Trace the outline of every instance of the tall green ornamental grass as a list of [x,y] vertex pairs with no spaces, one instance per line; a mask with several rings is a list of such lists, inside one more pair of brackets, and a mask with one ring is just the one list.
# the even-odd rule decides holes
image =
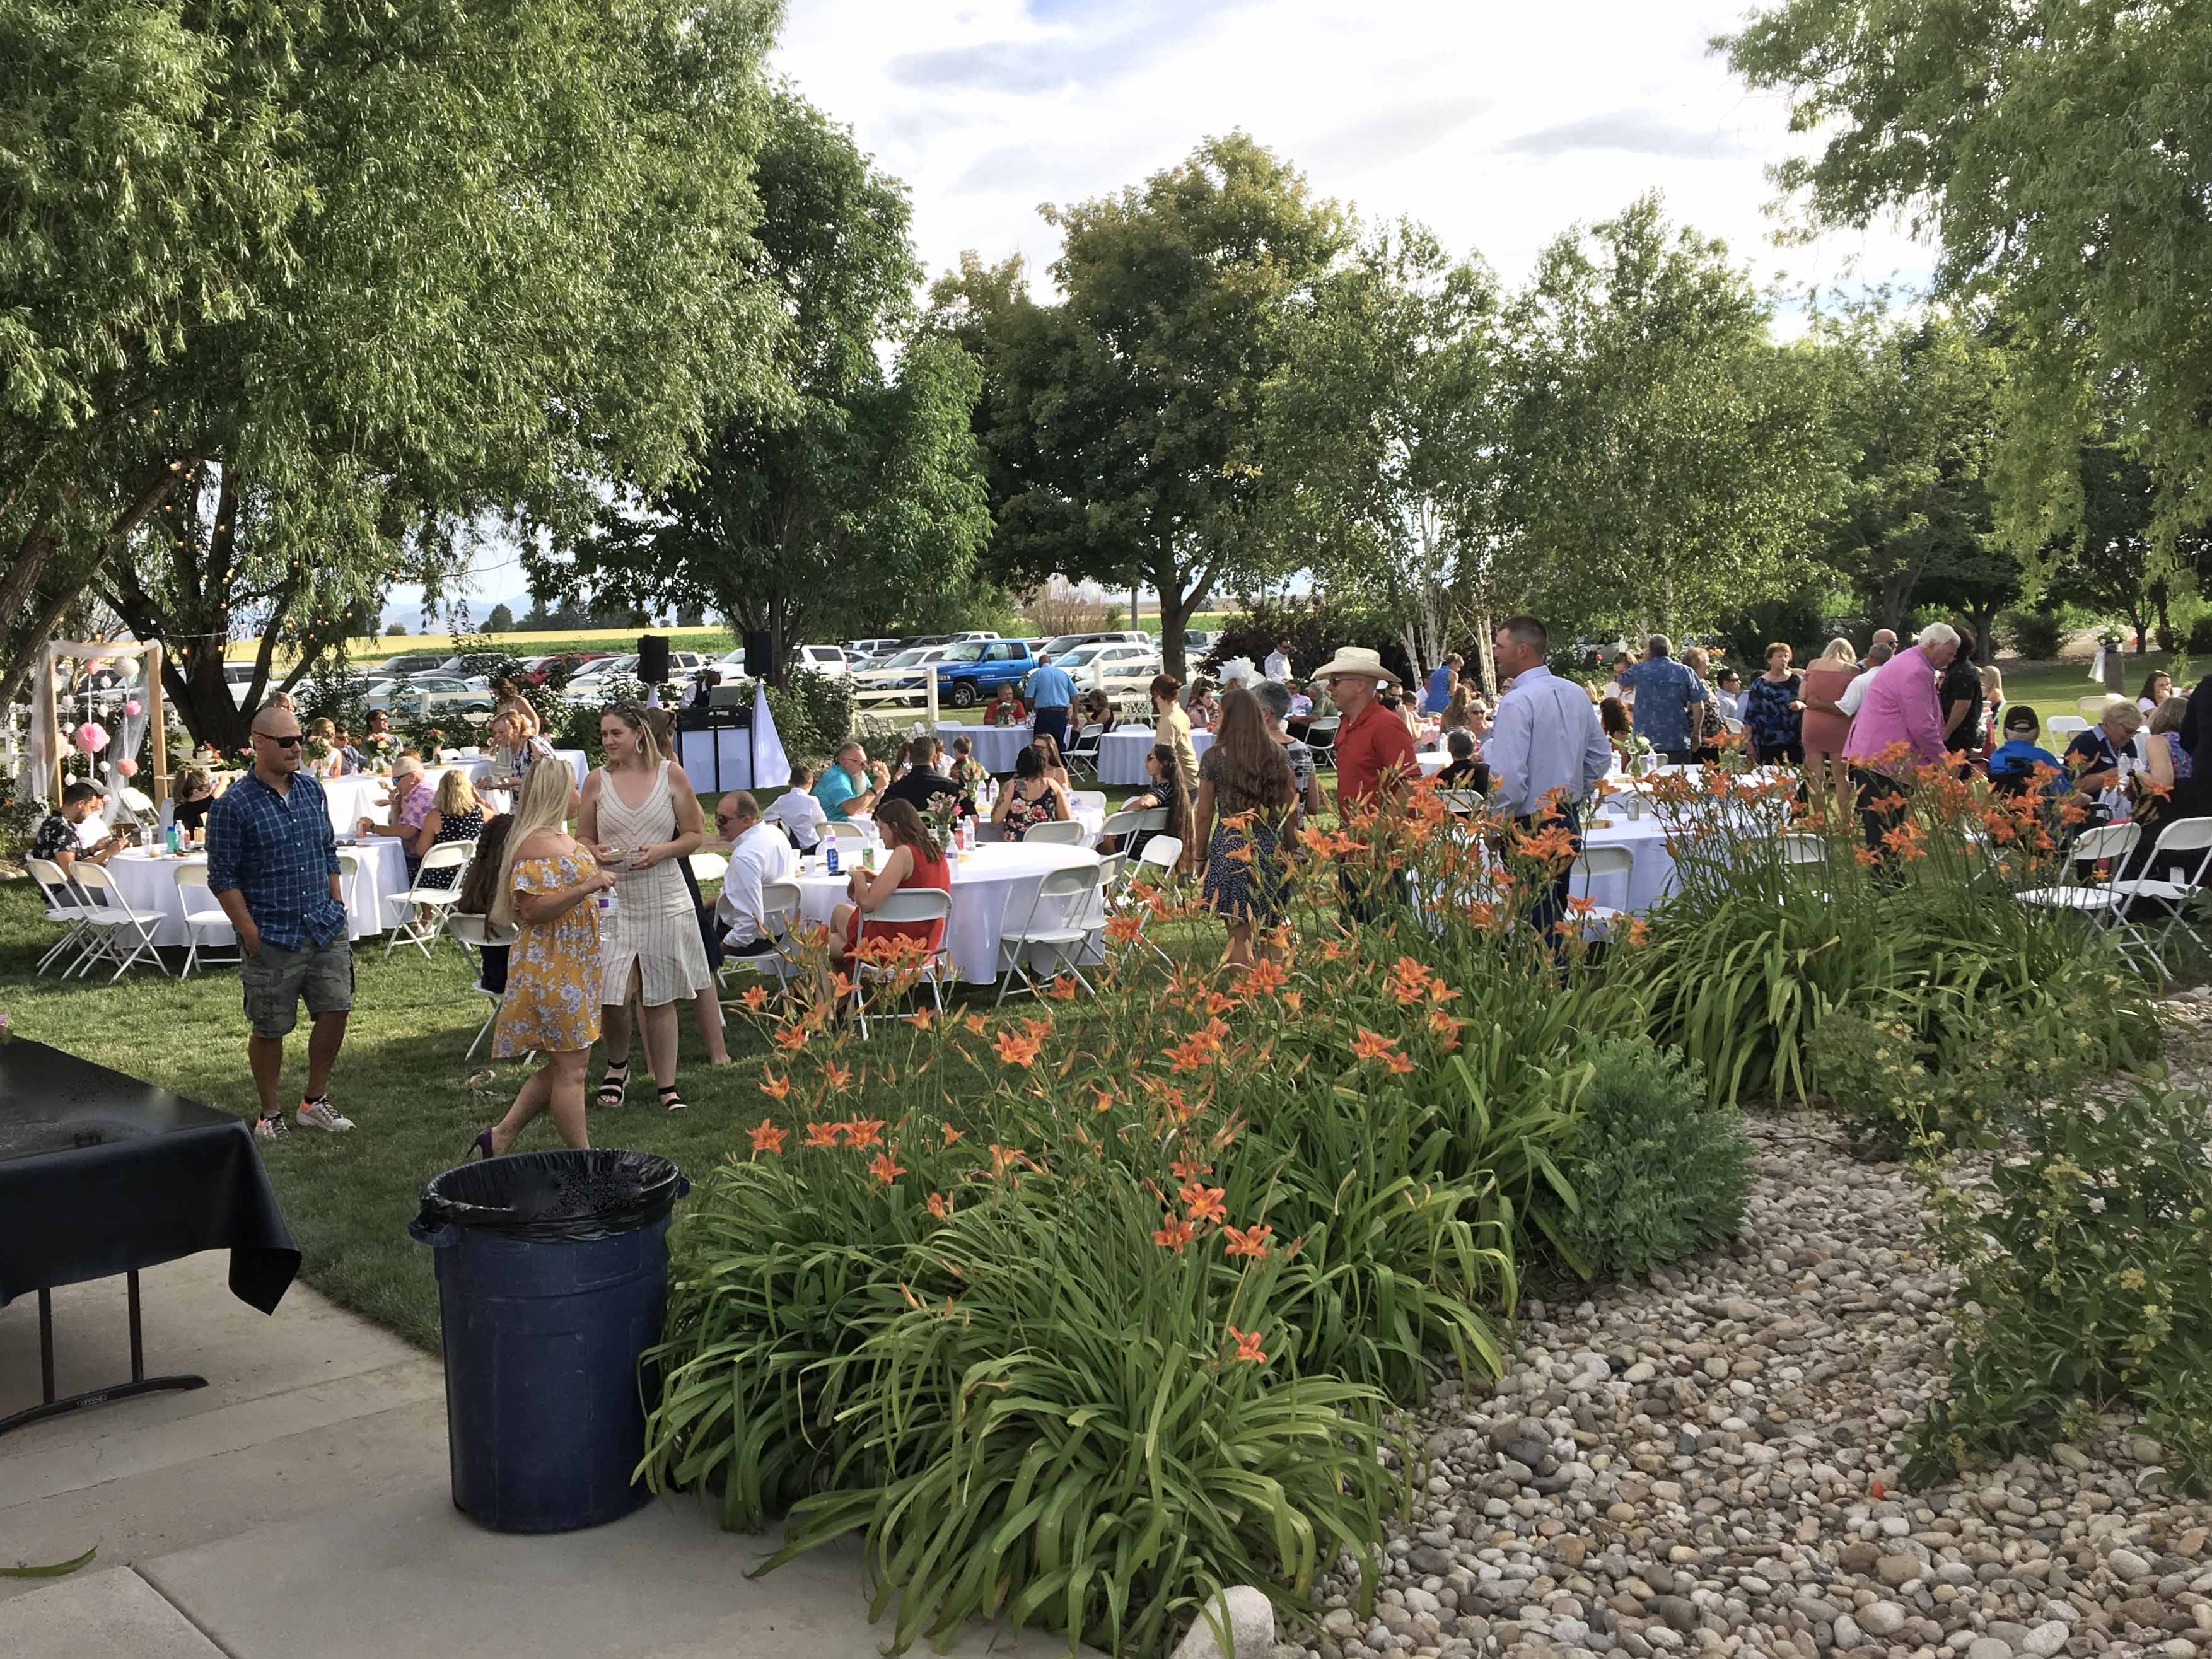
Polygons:
[[[1984,783],[1928,774],[1911,780],[1905,811],[1878,856],[1864,847],[1858,815],[1817,791],[1791,816],[1788,797],[1716,775],[1703,788],[1659,781],[1680,890],[1652,919],[1648,945],[1618,963],[1607,991],[1632,1005],[1629,1020],[1703,1067],[1714,1100],[1811,1099],[1823,1091],[1814,1054],[1815,1036],[1841,1015],[1891,1024],[1905,1031],[1911,1051],[1940,1078],[1985,1069],[1994,1040],[2023,1054],[2068,1051],[2112,1067],[2154,1054],[2159,1041],[2144,990],[2078,914],[2021,906],[2014,892],[2060,879],[2055,822],[2037,802],[1991,797]],[[1790,863],[1778,829],[1816,839],[1825,854],[1819,863]]]

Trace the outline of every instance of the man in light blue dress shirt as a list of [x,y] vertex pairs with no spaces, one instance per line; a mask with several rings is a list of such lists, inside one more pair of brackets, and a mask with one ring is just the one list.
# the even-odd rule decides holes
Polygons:
[[[1541,621],[1525,616],[1509,618],[1497,629],[1494,641],[1497,671],[1510,682],[1494,714],[1491,731],[1483,744],[1483,757],[1492,770],[1494,804],[1523,828],[1536,829],[1547,815],[1564,823],[1578,853],[1581,846],[1579,804],[1611,768],[1612,753],[1595,707],[1581,684],[1557,678],[1547,670],[1548,633]],[[1570,872],[1566,865],[1531,911],[1531,923],[1544,936],[1566,913]]]

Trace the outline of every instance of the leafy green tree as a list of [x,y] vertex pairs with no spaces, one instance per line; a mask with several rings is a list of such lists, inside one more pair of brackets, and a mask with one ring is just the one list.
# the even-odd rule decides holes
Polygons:
[[[0,264],[0,316],[30,318],[21,360],[42,368],[11,404],[6,446],[28,456],[30,485],[0,506],[0,532],[20,541],[45,532],[67,541],[66,580],[99,591],[142,635],[167,644],[167,687],[196,735],[235,742],[244,718],[221,681],[222,646],[241,632],[307,651],[336,643],[342,617],[401,579],[437,586],[486,514],[568,535],[588,520],[611,471],[657,481],[682,461],[708,394],[763,385],[780,317],[745,262],[758,205],[745,165],[760,137],[760,64],[775,13],[769,0],[644,0],[617,13],[581,0],[501,9],[399,0],[381,8],[61,8],[0,0],[0,101],[30,151],[58,165],[0,194],[0,242],[82,266],[89,295],[73,312],[48,299],[78,273],[33,261]],[[148,206],[155,229],[40,245],[40,227],[107,192]],[[103,57],[112,39],[143,12],[168,17],[149,85]],[[143,273],[184,237],[202,239],[173,297],[157,272],[150,306],[107,276],[117,258]],[[3,49],[9,39],[65,43],[25,63]],[[72,97],[53,100],[38,76],[74,72]]]
[[738,629],[765,631],[779,671],[789,647],[812,635],[836,636],[868,611],[957,591],[967,581],[990,524],[970,422],[981,374],[957,343],[933,335],[906,340],[888,373],[878,347],[912,333],[915,266],[905,189],[872,167],[845,130],[787,92],[776,93],[756,175],[762,204],[757,276],[790,319],[779,341],[773,387],[717,402],[716,425],[683,475],[661,488],[627,490],[568,562],[528,555],[535,578],[641,603],[709,605]]
[[2086,516],[2077,452],[2085,439],[2121,445],[2145,466],[2153,490],[2150,547],[2170,558],[2178,532],[2212,514],[2212,218],[2207,211],[2205,157],[2212,152],[2212,9],[2124,0],[1780,0],[1715,44],[1753,87],[1789,91],[1795,131],[1821,135],[1818,153],[1783,164],[1778,181],[1801,203],[1807,229],[1866,225],[1897,214],[1940,248],[1936,290],[1944,299],[1993,308],[2019,356],[2000,408],[2002,441],[1991,467],[1999,532],[2021,554],[2037,556]]
[[516,620],[510,607],[501,602],[494,605],[486,618],[485,632],[493,635],[501,635],[516,631]]
[[939,287],[932,320],[979,355],[985,367],[985,434],[996,526],[988,558],[993,575],[1013,588],[1031,589],[1053,574],[1092,578],[1116,589],[1140,583],[1160,596],[1164,659],[1172,672],[1183,668],[1183,630],[1212,596],[1303,562],[1269,500],[1264,385],[1287,361],[1286,313],[1306,301],[1348,240],[1345,216],[1334,203],[1310,198],[1302,175],[1242,133],[1203,142],[1185,161],[1116,194],[1046,212],[1064,239],[1051,272],[1063,299],[1041,306],[1019,288],[1020,267],[965,261],[960,276]]
[[1588,233],[1571,232],[1552,243],[1504,317],[1507,397],[1501,513],[1552,623],[1692,627],[1760,598],[1779,598],[1804,570],[1820,520],[1834,501],[1839,470],[1824,410],[1826,390],[1815,365],[1767,343],[1767,309],[1722,244],[1667,225],[1656,197],[1647,196]]
[[1498,325],[1501,300],[1494,278],[1477,259],[1454,264],[1426,228],[1404,221],[1367,237],[1348,263],[1316,283],[1312,307],[1290,313],[1287,361],[1268,384],[1264,410],[1292,544],[1309,550],[1305,563],[1334,597],[1392,618],[1409,661],[1420,667],[1440,661],[1456,629],[1471,635],[1486,684],[1496,684],[1489,654],[1493,619],[1513,608],[1522,588],[1497,532]]
[[1890,314],[1885,295],[1816,317],[1812,337],[1832,379],[1832,419],[1850,462],[1828,540],[1828,560],[1863,593],[1880,624],[1903,632],[1926,580],[1943,587],[1945,601],[1969,611],[1985,635],[1989,619],[2019,591],[2018,562],[1992,545],[1987,477],[2002,368],[1998,352],[1957,316],[1938,309],[1920,320],[1901,320]]
[[2170,632],[2169,611],[2178,583],[2193,586],[2212,574],[2212,532],[2195,527],[2180,532],[2167,558],[2154,556],[2157,494],[2148,465],[2120,447],[2091,446],[2082,450],[2078,465],[2083,510],[2079,526],[2042,561],[2051,572],[2045,595],[2050,599],[2124,617],[2137,634],[2148,636],[2154,626]]

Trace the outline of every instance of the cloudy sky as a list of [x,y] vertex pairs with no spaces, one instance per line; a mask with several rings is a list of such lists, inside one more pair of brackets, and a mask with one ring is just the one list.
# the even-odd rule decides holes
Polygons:
[[[1315,191],[1349,202],[1370,222],[1408,215],[1426,222],[1455,252],[1479,251],[1508,282],[1524,277],[1543,245],[1569,225],[1602,219],[1649,187],[1662,191],[1671,215],[1728,242],[1764,283],[1786,273],[1790,287],[1925,281],[1927,252],[1888,232],[1832,236],[1810,246],[1776,247],[1764,168],[1792,145],[1782,100],[1746,91],[1705,43],[1738,23],[1742,10],[1724,0],[1572,0],[1507,8],[1483,0],[793,0],[774,65],[815,103],[852,126],[860,144],[912,189],[917,246],[933,278],[971,248],[994,261],[1019,251],[1042,292],[1058,242],[1036,208],[1109,193],[1176,162],[1204,137],[1242,128],[1303,168]],[[511,548],[483,554],[467,590],[479,611],[525,588]],[[405,591],[389,613],[412,623],[419,596]]]
[[1742,6],[1689,0],[1501,6],[1486,0],[793,0],[775,65],[913,190],[916,242],[933,276],[971,248],[994,259],[1018,250],[1042,286],[1057,240],[1036,209],[1107,193],[1179,160],[1203,137],[1241,128],[1303,168],[1315,190],[1352,204],[1370,221],[1409,215],[1428,222],[1455,251],[1478,250],[1510,281],[1524,276],[1541,246],[1569,224],[1602,219],[1646,187],[1662,189],[1673,215],[1728,241],[1764,280],[1785,271],[1793,283],[1923,279],[1926,252],[1887,232],[1833,238],[1811,247],[1774,247],[1763,167],[1792,143],[1782,100],[1746,91],[1705,43],[1738,23]]

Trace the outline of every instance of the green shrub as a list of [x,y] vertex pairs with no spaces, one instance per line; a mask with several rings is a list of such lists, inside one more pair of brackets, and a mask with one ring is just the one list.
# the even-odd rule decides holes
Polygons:
[[[1341,646],[1360,646],[1378,650],[1387,668],[1407,681],[1431,665],[1418,665],[1409,663],[1401,630],[1383,614],[1315,598],[1296,599],[1279,603],[1262,598],[1249,600],[1249,608],[1224,618],[1215,646],[1200,659],[1191,659],[1193,672],[1214,673],[1222,664],[1244,656],[1261,665],[1285,637],[1291,642],[1289,655],[1295,672],[1304,673],[1325,662]],[[1452,643],[1473,661],[1472,641]]]
[[790,674],[784,687],[768,686],[768,701],[779,738],[787,756],[830,756],[855,730],[854,696],[850,679],[801,669]]
[[1593,1278],[1638,1276],[1737,1233],[1751,1182],[1750,1151],[1734,1106],[1706,1103],[1702,1077],[1675,1049],[1658,1050],[1647,1037],[1607,1042],[1594,1054],[1592,1081],[1583,1095],[1575,1148],[1565,1169],[1579,1203],[1563,1224]]
[[2054,611],[2039,609],[2021,609],[2003,613],[1998,629],[2021,658],[2030,661],[2048,661],[2060,657],[2067,625],[2063,617]]
[[1949,1480],[1969,1459],[2045,1455],[2060,1438],[2087,1444],[2101,1433],[2100,1413],[2140,1410],[2181,1480],[2201,1492],[2212,1478],[2212,1172],[2204,1097],[2144,1085],[2112,1098],[2042,1100],[2019,1115],[2020,1156],[2001,1156],[1983,1178],[1966,1178],[1955,1161],[1934,1156],[1922,1168],[1935,1245],[1960,1276],[1958,1333],[1952,1349],[1948,1398],[1933,1403],[1911,1439],[1908,1479]]

